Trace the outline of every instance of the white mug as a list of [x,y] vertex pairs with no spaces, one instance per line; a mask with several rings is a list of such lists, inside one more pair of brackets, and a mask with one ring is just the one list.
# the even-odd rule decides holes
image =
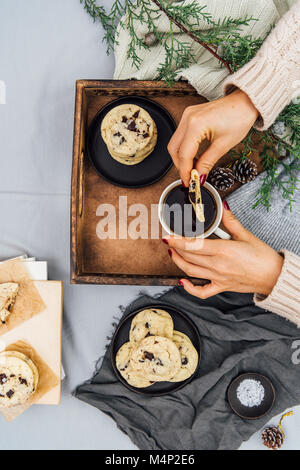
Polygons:
[[[211,193],[216,203],[217,209],[217,215],[215,220],[211,227],[207,231],[202,234],[193,238],[206,238],[213,234],[214,234],[220,238],[229,240],[232,237],[227,233],[219,228],[222,219],[223,211],[223,204],[221,198],[219,194],[213,186],[206,182],[203,186],[205,188]],[[174,188],[178,186],[182,186],[181,180],[177,180],[169,185],[163,192],[160,199],[158,208],[159,214],[159,219],[162,226],[166,233],[173,236],[178,236],[178,234],[174,233],[166,223],[163,217],[163,210],[165,201],[168,195]]]

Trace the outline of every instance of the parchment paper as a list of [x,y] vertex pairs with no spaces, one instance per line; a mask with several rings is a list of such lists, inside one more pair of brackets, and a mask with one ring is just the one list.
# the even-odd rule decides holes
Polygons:
[[39,373],[39,380],[37,390],[25,404],[6,409],[0,409],[1,414],[5,417],[8,422],[11,422],[26,410],[33,404],[37,402],[40,398],[48,392],[59,383],[59,379],[52,370],[38,354],[32,346],[27,343],[23,341],[18,341],[18,342],[11,344],[4,349],[10,351],[17,351],[22,353],[32,360],[38,369]]
[[8,282],[14,282],[19,284],[19,291],[14,305],[12,309],[11,314],[7,319],[5,324],[0,323],[0,336],[15,328],[24,322],[43,311],[46,307],[39,293],[30,277],[25,265],[21,260],[10,260],[0,264],[0,284]]

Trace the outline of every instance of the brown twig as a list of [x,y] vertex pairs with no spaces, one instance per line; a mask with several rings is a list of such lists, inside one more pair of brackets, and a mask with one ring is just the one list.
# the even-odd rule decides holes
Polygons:
[[183,25],[181,24],[169,14],[167,10],[162,6],[158,0],[152,0],[153,3],[167,16],[170,21],[176,25],[179,29],[190,37],[211,53],[218,60],[227,68],[230,74],[233,74],[233,70],[232,72],[230,65],[215,52],[209,45],[202,41],[195,35],[191,32]]

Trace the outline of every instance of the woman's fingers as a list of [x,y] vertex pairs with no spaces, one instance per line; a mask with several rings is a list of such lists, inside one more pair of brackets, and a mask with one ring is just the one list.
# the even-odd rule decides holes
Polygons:
[[177,237],[165,236],[164,241],[167,244],[172,248],[191,252],[196,253],[203,255],[215,255],[225,250],[227,245],[224,244],[229,242],[223,240],[201,239],[196,238],[192,239],[188,239],[183,237]]
[[223,153],[219,147],[219,146],[214,143],[211,143],[207,150],[204,152],[202,154],[197,161],[195,167],[200,175],[208,175],[214,166],[217,162],[223,155]]
[[185,134],[182,140],[180,147],[178,151],[179,165],[179,170],[180,176],[186,187],[188,187],[190,180],[190,175],[194,165],[194,158],[198,152],[199,144],[206,138],[205,133],[200,131],[196,131],[193,127],[189,125]]
[[211,280],[214,276],[212,272],[209,269],[190,263],[183,258],[177,251],[173,249],[169,251],[170,255],[175,264],[190,277],[193,277],[206,279]]
[[197,253],[199,252],[194,252],[177,249],[176,248],[176,252],[186,261],[192,264],[206,268],[214,272],[216,272],[215,271],[214,267],[216,258],[215,256],[204,255]]
[[[190,175],[194,165],[194,159],[197,154],[199,148],[199,144],[208,137],[204,126],[199,126],[199,120],[195,118],[188,109],[184,114],[177,129],[169,143],[168,150],[173,160],[175,165],[178,169],[182,180],[185,186],[188,187],[190,180]],[[196,164],[196,168],[200,175],[207,175],[218,160],[223,154],[220,148],[216,143],[212,143],[208,149],[203,153]]]
[[184,113],[179,124],[177,129],[173,135],[168,145],[168,149],[169,153],[171,156],[176,167],[179,169],[179,159],[178,152],[186,131],[187,127],[187,117],[189,113],[188,108],[187,108]]
[[201,299],[205,299],[223,292],[223,290],[213,282],[204,286],[194,286],[191,281],[190,281],[186,279],[182,279],[179,284],[190,294]]
[[254,236],[246,229],[243,226],[236,218],[231,211],[227,202],[225,201],[223,204],[224,208],[222,221],[225,227],[230,233],[232,236],[234,240],[244,241],[248,241]]

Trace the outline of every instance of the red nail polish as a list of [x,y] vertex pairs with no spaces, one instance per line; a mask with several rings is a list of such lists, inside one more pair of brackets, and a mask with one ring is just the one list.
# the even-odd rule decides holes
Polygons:
[[184,182],[183,181],[182,179],[181,181],[182,185],[185,189],[186,187],[186,186]]
[[168,240],[164,239],[162,239],[162,242],[167,245],[168,245]]
[[207,175],[203,174],[200,176],[200,184],[202,187],[205,183],[207,179]]
[[225,209],[226,210],[230,210],[229,203],[228,205],[227,201],[223,201],[223,205]]
[[184,283],[180,280],[178,283],[181,287],[184,287]]
[[168,253],[171,258],[172,256],[172,252],[169,248]]

